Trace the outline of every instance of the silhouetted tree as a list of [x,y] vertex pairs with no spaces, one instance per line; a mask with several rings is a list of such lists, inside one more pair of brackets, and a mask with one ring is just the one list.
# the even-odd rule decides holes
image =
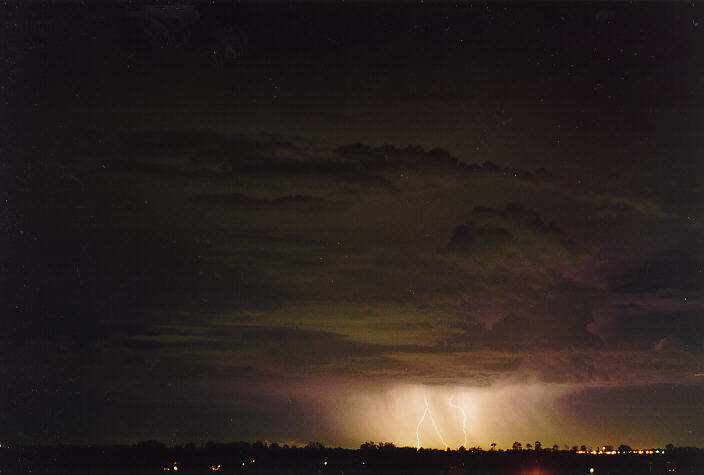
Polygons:
[[531,443],[527,443],[526,445],[526,449],[528,450],[532,450],[533,446]]
[[535,451],[538,452],[542,449],[542,443],[539,441],[535,441],[534,448],[535,446]]
[[513,451],[514,450],[521,450],[522,448],[522,444],[520,442],[516,441],[512,444]]
[[365,451],[374,450],[387,450],[396,448],[392,442],[382,442],[376,443],[373,441],[368,441],[360,445],[360,450],[367,450]]
[[491,451],[494,451],[496,447],[497,444],[495,443],[497,442],[493,442],[489,445],[491,445]]
[[256,450],[261,450],[265,448],[265,444],[261,440],[257,440],[252,444],[252,448]]
[[552,446],[552,451],[555,452],[559,451],[559,443],[558,445],[557,443]]
[[621,444],[618,448],[617,450],[622,453],[628,453],[632,451],[632,448],[629,446],[625,444]]

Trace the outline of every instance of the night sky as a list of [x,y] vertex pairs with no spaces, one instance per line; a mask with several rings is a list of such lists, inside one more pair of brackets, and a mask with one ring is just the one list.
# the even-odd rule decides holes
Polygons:
[[[464,445],[461,410],[467,415],[468,446],[540,440],[544,446],[626,444],[636,447],[704,444],[704,4],[244,4],[101,4],[21,2],[0,9],[0,443],[133,443],[154,438],[172,444],[261,439],[283,443],[359,446],[365,439],[440,448]],[[442,435],[425,419],[415,433],[427,405]]]

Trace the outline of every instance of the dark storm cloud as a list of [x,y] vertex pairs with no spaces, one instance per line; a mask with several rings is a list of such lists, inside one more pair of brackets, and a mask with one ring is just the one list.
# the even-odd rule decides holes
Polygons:
[[559,269],[560,265],[565,264],[579,256],[580,252],[577,244],[567,238],[564,232],[554,225],[546,225],[535,210],[525,208],[521,203],[509,203],[502,211],[477,205],[473,210],[467,224],[457,226],[447,245],[447,253],[470,256],[490,264],[494,261],[509,266],[545,266]]
[[272,137],[259,140],[243,136],[229,136],[194,132],[188,133],[162,132],[164,133],[132,134],[116,143],[116,150],[102,151],[111,155],[113,159],[113,169],[120,171],[142,171],[160,173],[208,173],[222,176],[233,175],[247,175],[255,177],[310,177],[359,185],[392,189],[392,185],[384,177],[368,172],[357,166],[314,155],[292,143],[278,140]]
[[[34,374],[53,372],[74,380],[74,387],[85,390],[88,378],[58,371],[63,365],[93,376],[92,387],[145,388],[154,398],[162,387],[177,387],[190,381],[199,389],[225,392],[251,378],[276,378],[283,369],[291,374],[321,377],[332,375],[389,381],[444,382],[488,385],[500,380],[529,378],[560,383],[592,383],[661,378],[662,368],[676,367],[675,379],[683,374],[681,364],[655,366],[650,356],[637,354],[616,370],[601,358],[588,329],[600,295],[563,277],[561,271],[585,254],[559,226],[546,224],[537,209],[516,203],[496,208],[475,205],[488,198],[503,205],[514,188],[524,197],[527,182],[491,163],[469,172],[443,152],[417,148],[351,146],[344,154],[321,152],[291,137],[159,132],[127,135],[120,139],[86,144],[76,155],[60,154],[64,172],[77,172],[65,194],[38,205],[71,223],[61,244],[45,249],[60,260],[56,273],[49,264],[42,293],[78,291],[92,298],[66,300],[77,303],[72,311],[59,308],[54,296],[29,313],[33,332],[47,327],[54,338],[104,342],[108,333],[119,340],[109,347],[113,355],[133,355],[131,362],[112,362],[109,354],[92,364],[73,361],[17,363]],[[109,193],[97,192],[75,198],[89,177],[90,159],[122,166],[99,174]],[[568,197],[566,207],[574,206],[574,195],[547,181],[531,184],[530,193],[548,192]],[[330,167],[343,166],[330,174],[279,164],[323,160]],[[100,224],[97,232],[77,218],[86,202]],[[72,326],[59,323],[45,326],[38,313],[67,315]],[[364,185],[359,174],[386,179],[395,189]],[[213,314],[253,329],[224,329],[210,318]],[[480,190],[467,203],[446,190],[476,188]],[[310,208],[341,209],[322,221],[314,213],[300,213]],[[91,285],[71,280],[74,260]],[[657,356],[671,354],[675,336],[661,343]],[[660,369],[632,376],[629,370],[644,363]],[[36,281],[43,268],[39,264],[19,276]],[[363,186],[351,201],[342,186]],[[152,365],[149,370],[130,369],[140,358]],[[425,228],[425,213],[443,217]],[[398,172],[420,178],[412,188]],[[371,157],[355,160],[351,149],[360,149]],[[432,188],[425,180],[437,172],[439,186]],[[385,149],[391,164],[376,164]],[[114,376],[119,370],[131,374],[131,381]],[[438,237],[428,245],[423,241],[425,232]],[[468,223],[453,230],[471,208]],[[188,216],[189,223],[181,228],[172,223]],[[355,170],[342,181],[334,177],[346,170]],[[29,352],[49,358],[53,350]],[[64,385],[58,376],[46,387]],[[28,252],[37,263],[42,251]],[[35,344],[52,338],[34,335]],[[94,347],[83,354],[94,359]],[[95,328],[81,336],[80,328]],[[64,243],[77,242],[75,251]],[[295,178],[310,184],[306,189]]]
[[105,144],[95,151],[98,155],[111,157],[114,170],[127,171],[136,170],[156,172],[208,172],[220,174],[238,174],[262,177],[273,176],[308,176],[325,180],[333,179],[342,182],[385,188],[394,188],[390,177],[384,176],[383,172],[398,170],[448,172],[480,176],[495,176],[518,180],[535,185],[549,185],[556,180],[543,169],[535,172],[514,168],[500,166],[490,161],[479,164],[467,164],[442,149],[426,150],[422,147],[410,145],[404,148],[388,145],[373,147],[359,143],[343,145],[336,148],[330,156],[293,142],[289,138],[266,134],[260,138],[234,135],[230,136],[197,132],[152,132],[127,135],[113,144]]
[[518,179],[531,183],[548,178],[546,170],[542,169],[534,173],[529,171],[515,168],[502,167],[490,161],[486,161],[481,164],[468,164],[451,155],[448,151],[436,148],[427,151],[421,146],[409,146],[402,148],[387,144],[379,147],[373,147],[358,143],[342,145],[336,149],[336,155],[343,160],[361,164],[365,168],[371,170],[391,170],[400,169],[424,171],[432,170],[449,171],[457,173],[495,174]]
[[192,347],[196,356],[200,352],[221,354],[223,360],[229,365],[244,365],[260,370],[272,370],[281,371],[292,368],[313,367],[337,367],[340,362],[376,357],[399,351],[418,351],[417,347],[410,346],[373,344],[357,342],[335,333],[286,327],[276,327],[256,325],[222,325],[211,323],[204,331],[196,328],[194,332],[187,326],[175,328],[163,327],[162,331],[171,331],[171,333],[161,333],[137,335],[130,337],[129,342],[139,348],[147,349],[185,347]]

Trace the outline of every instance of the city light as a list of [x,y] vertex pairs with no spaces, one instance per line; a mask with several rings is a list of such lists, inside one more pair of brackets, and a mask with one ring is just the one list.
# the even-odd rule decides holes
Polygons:
[[646,449],[640,450],[631,450],[630,452],[622,451],[624,452],[613,450],[578,450],[575,452],[576,454],[607,455],[627,454],[640,455],[665,454],[665,450],[661,449]]

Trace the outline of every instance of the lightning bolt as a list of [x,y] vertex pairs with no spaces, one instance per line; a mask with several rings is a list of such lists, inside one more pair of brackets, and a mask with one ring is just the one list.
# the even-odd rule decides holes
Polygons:
[[427,414],[430,419],[436,433],[440,439],[446,450],[448,447],[448,445],[445,441],[435,421],[429,406],[428,400],[426,395],[424,395],[425,407],[424,413],[418,423],[416,432],[417,438],[417,450],[420,450],[420,428]]
[[462,415],[462,431],[464,435],[464,443],[463,445],[466,449],[468,446],[468,436],[466,428],[467,416],[463,408],[460,406],[453,403],[454,395],[449,398],[448,405],[459,410]]
[[419,421],[417,425],[416,431],[417,441],[417,450],[420,450],[421,447],[420,442],[420,428],[429,410],[427,403],[427,399],[426,402],[426,406],[422,416]]

